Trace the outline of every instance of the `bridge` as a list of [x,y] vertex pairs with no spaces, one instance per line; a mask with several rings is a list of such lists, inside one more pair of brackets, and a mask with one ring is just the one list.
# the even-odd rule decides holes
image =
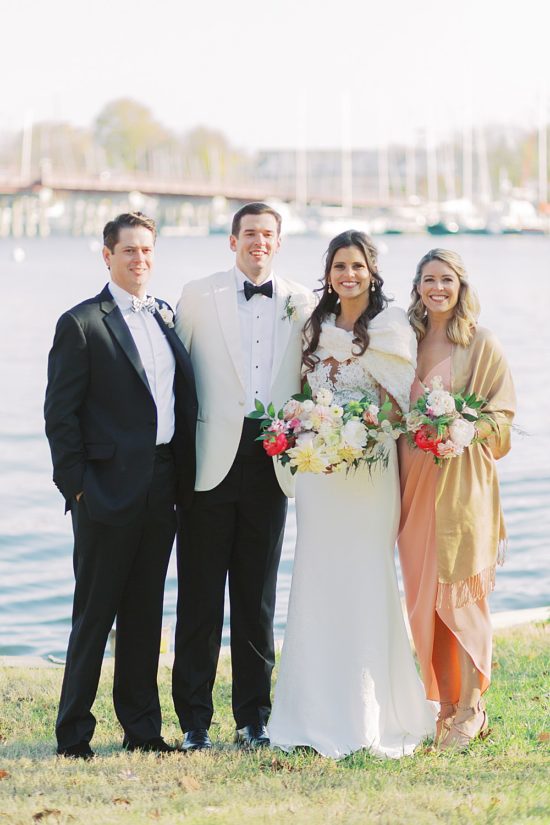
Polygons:
[[357,208],[386,207],[406,204],[405,196],[387,196],[383,198],[364,194],[364,182],[352,197],[349,183],[343,186],[339,175],[323,180],[315,179],[299,185],[286,178],[257,179],[252,182],[223,180],[180,180],[157,178],[144,174],[123,175],[107,172],[96,175],[69,175],[57,173],[44,173],[37,177],[24,178],[13,174],[3,174],[0,170],[0,196],[9,196],[38,193],[44,189],[54,193],[109,195],[139,192],[146,196],[197,199],[210,199],[221,196],[228,200],[246,202],[263,200],[275,197],[289,203],[298,201],[330,206],[341,205],[343,200],[351,201],[350,205]]
[[[168,179],[142,174],[124,175],[106,172],[96,175],[67,175],[45,169],[36,177],[0,173],[0,237],[46,237],[52,233],[79,235],[98,235],[107,221],[115,214],[133,210],[140,210],[154,217],[161,231],[167,234],[205,234],[209,231],[226,231],[233,212],[246,202],[270,200],[287,204],[295,223],[301,223],[303,232],[305,224],[331,214],[340,214],[371,218],[384,212],[394,215],[401,209],[410,213],[414,208],[403,197],[375,197],[371,194],[375,186],[372,180],[353,178],[353,193],[350,179],[344,181],[338,172],[313,178],[298,183],[292,176],[284,175],[259,178],[252,181]],[[285,215],[285,225],[290,232],[290,222]],[[407,221],[414,222],[414,216],[408,215]]]

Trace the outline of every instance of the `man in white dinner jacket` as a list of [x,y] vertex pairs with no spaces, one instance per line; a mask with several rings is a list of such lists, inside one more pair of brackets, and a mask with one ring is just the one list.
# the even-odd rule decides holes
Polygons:
[[301,331],[315,304],[313,294],[305,286],[276,277],[271,268],[280,244],[281,216],[264,203],[250,203],[241,208],[233,218],[230,247],[236,255],[234,268],[185,285],[176,313],[176,331],[188,350],[194,368],[199,402],[196,487],[190,510],[183,515],[178,534],[178,599],[173,688],[175,708],[185,735],[182,750],[193,751],[212,747],[208,733],[213,713],[212,694],[221,642],[226,578],[229,582],[231,623],[232,701],[237,730],[236,741],[247,748],[269,744],[266,726],[270,711],[271,675],[274,663],[273,621],[277,572],[281,553],[288,497],[293,495],[292,475],[267,456],[259,437],[259,420],[247,417],[258,399],[279,408],[300,389]]

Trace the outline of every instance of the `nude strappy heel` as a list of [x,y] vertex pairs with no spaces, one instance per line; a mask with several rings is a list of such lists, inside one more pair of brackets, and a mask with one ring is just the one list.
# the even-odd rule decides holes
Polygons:
[[[472,712],[470,718],[457,723],[453,720],[439,745],[439,750],[452,750],[460,752],[466,751],[474,740],[486,738],[489,734],[488,719],[484,703],[480,700],[476,707],[467,707],[457,706],[457,710],[464,711],[468,710]],[[476,716],[480,716],[478,728],[465,728]]]
[[450,702],[441,702],[439,712],[436,721],[436,727],[434,741],[434,745],[437,746],[450,728],[455,714],[457,710],[457,704]]

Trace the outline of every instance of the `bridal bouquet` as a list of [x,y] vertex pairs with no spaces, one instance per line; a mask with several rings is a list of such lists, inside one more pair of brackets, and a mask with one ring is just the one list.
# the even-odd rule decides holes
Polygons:
[[387,466],[389,455],[389,443],[399,437],[401,430],[394,427],[388,419],[391,403],[387,400],[380,408],[368,396],[339,405],[335,402],[332,390],[323,388],[314,393],[306,382],[303,393],[295,395],[277,413],[271,403],[266,409],[260,401],[256,401],[256,409],[248,416],[262,419],[262,433],[259,437],[267,454],[276,457],[284,465],[289,464],[291,473],[301,472],[317,473],[338,472],[357,467],[363,461],[370,467],[379,462]]
[[442,377],[434,376],[431,389],[427,387],[408,413],[404,415],[402,427],[410,444],[426,452],[432,452],[436,464],[441,464],[442,460],[459,456],[477,437],[475,422],[491,420],[482,411],[487,402],[475,394],[451,393],[443,388]]

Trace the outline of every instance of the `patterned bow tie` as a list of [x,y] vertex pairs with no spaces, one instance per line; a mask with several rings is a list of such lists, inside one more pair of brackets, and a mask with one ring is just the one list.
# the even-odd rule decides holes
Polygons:
[[131,308],[133,312],[139,312],[143,310],[146,310],[154,314],[155,308],[155,298],[152,296],[148,296],[143,299],[140,299],[135,296],[132,296],[132,304]]
[[272,281],[269,281],[257,286],[253,284],[249,281],[244,281],[244,291],[245,297],[247,301],[255,294],[261,294],[266,296],[271,299],[273,295],[273,285]]

